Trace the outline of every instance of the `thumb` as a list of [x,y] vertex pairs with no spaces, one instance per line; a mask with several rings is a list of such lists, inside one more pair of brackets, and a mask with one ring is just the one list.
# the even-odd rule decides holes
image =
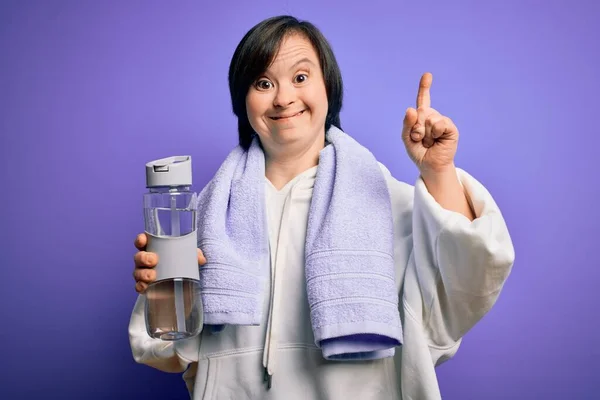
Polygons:
[[406,111],[406,113],[403,121],[402,138],[405,142],[405,143],[409,143],[411,141],[410,134],[412,129],[417,121],[418,114],[416,109],[409,107]]
[[201,249],[198,248],[197,250],[198,258],[198,264],[201,266],[207,263],[207,261]]

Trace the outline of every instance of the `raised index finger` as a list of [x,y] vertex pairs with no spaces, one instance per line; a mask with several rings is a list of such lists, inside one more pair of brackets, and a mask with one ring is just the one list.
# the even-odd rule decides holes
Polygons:
[[432,73],[427,72],[422,75],[420,82],[417,98],[417,108],[421,107],[425,107],[427,108],[431,107],[430,89],[432,82]]

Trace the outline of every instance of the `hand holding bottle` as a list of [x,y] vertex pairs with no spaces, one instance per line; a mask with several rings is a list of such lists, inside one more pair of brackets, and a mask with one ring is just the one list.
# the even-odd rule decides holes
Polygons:
[[[153,268],[158,264],[158,255],[154,253],[146,251],[147,237],[145,233],[141,233],[135,238],[134,245],[139,251],[135,253],[134,258],[135,268],[133,274],[136,283],[135,288],[136,292],[143,294],[147,288],[147,286],[156,280],[156,274]],[[198,264],[201,266],[206,263],[206,259],[200,249],[198,249]]]

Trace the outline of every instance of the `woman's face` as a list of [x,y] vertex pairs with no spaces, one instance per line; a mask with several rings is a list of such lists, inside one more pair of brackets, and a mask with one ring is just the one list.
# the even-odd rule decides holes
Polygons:
[[274,61],[267,71],[251,86],[246,98],[247,115],[251,125],[258,135],[265,150],[270,153],[287,153],[295,150],[300,151],[317,146],[324,147],[324,128],[328,107],[327,94],[318,56],[309,40],[298,34],[285,37]]

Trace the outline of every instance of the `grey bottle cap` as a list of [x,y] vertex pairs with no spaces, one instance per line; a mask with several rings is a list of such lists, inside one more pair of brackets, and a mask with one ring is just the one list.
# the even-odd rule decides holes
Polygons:
[[192,186],[191,156],[175,156],[152,161],[146,164],[146,188],[164,186]]

